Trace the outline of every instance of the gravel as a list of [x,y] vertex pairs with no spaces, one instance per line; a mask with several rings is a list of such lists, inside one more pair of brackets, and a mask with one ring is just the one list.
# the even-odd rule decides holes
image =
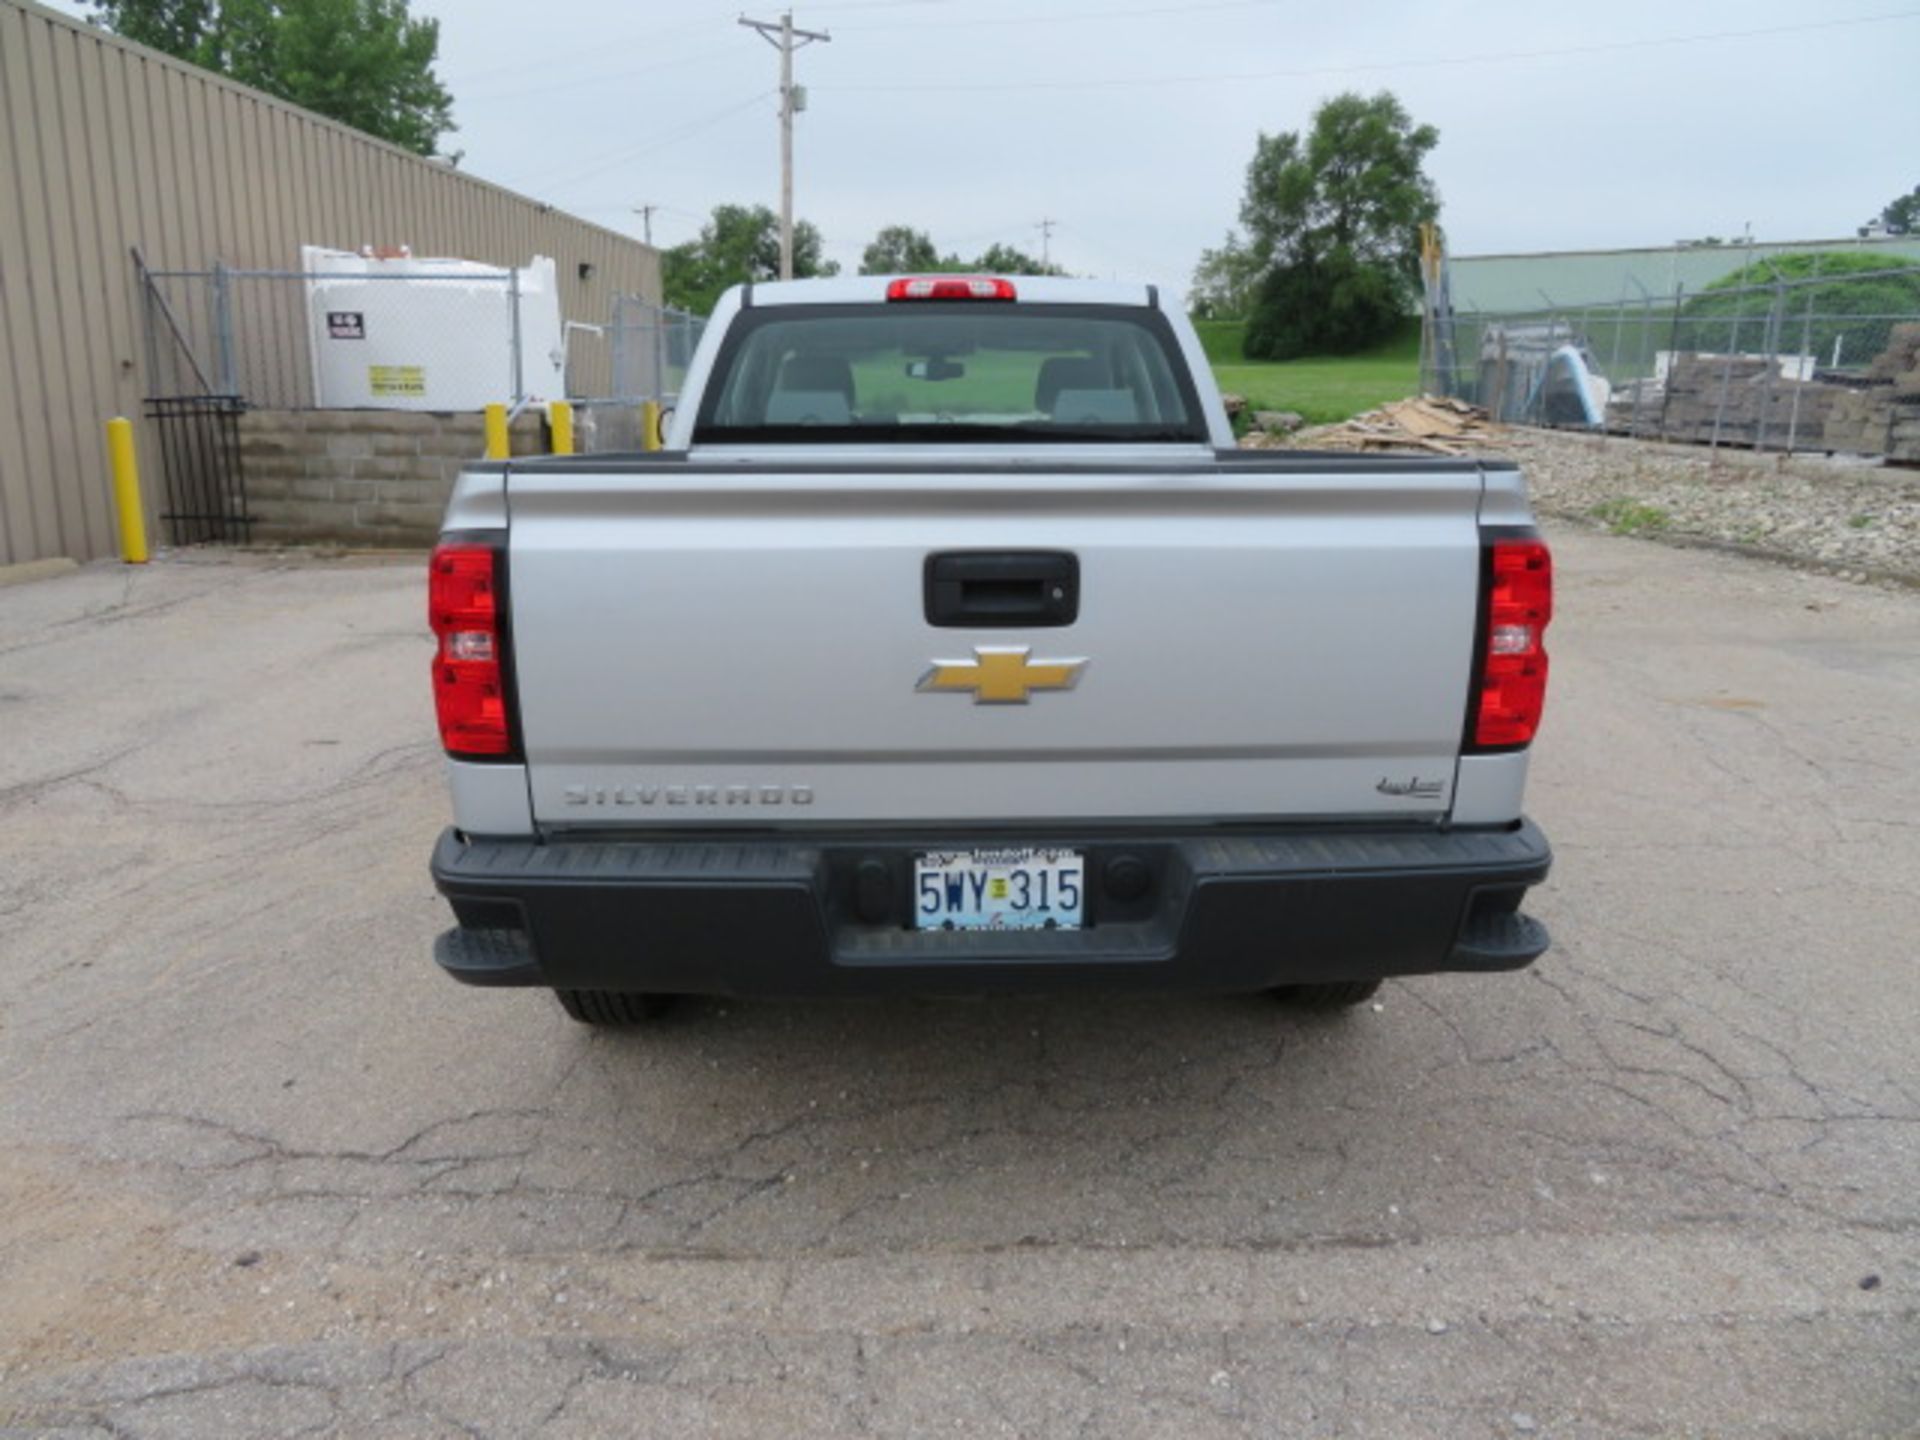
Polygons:
[[1536,506],[1542,513],[1624,534],[1683,544],[1706,543],[1827,570],[1857,581],[1887,580],[1920,586],[1920,472],[1857,457],[1784,456],[1499,426],[1476,450],[1510,456],[1523,465]]

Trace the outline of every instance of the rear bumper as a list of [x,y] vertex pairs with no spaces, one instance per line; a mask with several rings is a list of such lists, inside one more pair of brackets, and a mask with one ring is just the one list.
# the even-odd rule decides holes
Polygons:
[[855,835],[758,840],[474,840],[446,830],[433,851],[432,877],[461,922],[435,942],[435,959],[461,982],[641,992],[772,996],[1061,989],[1078,986],[1224,993],[1403,974],[1520,969],[1548,948],[1546,928],[1518,911],[1525,889],[1547,876],[1551,852],[1539,827],[1526,820],[1500,829],[1143,833],[1082,838],[1056,834],[1016,838],[1085,851],[1089,891],[1087,929],[1069,932],[917,932],[906,928],[913,857],[929,849],[1016,843],[1004,830],[976,838]]

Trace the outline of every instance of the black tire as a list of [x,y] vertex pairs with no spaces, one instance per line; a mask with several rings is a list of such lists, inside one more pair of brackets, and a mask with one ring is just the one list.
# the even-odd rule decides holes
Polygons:
[[670,1008],[672,997],[664,995],[565,989],[554,992],[562,1008],[574,1021],[593,1026],[633,1026],[656,1020]]
[[1340,982],[1281,987],[1273,993],[1292,1008],[1320,1011],[1333,1011],[1357,1007],[1372,999],[1383,985],[1380,979]]

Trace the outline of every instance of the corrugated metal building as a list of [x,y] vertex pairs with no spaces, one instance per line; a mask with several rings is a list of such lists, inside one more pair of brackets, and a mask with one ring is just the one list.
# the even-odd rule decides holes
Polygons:
[[302,243],[349,249],[386,244],[509,266],[541,253],[558,260],[564,317],[605,324],[616,292],[659,299],[658,253],[626,237],[23,0],[0,0],[0,564],[61,555],[90,559],[115,552],[101,427],[111,415],[138,416],[145,391],[143,319],[130,253],[136,245],[155,269],[202,269],[216,261],[243,268],[297,270]]
[[1647,294],[1670,301],[1678,284],[1691,294],[1748,263],[1785,255],[1826,251],[1846,251],[1888,258],[1890,265],[1920,258],[1920,236],[1738,243],[1713,246],[1692,245],[1609,250],[1457,256],[1450,260],[1451,293],[1456,310],[1495,313],[1526,312],[1639,300]]

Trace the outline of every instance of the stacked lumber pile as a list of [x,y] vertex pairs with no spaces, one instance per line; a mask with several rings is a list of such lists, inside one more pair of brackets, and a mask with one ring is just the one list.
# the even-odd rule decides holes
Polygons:
[[1920,464],[1920,322],[1894,325],[1887,348],[1869,364],[1866,387],[1845,391],[1830,413],[1822,436],[1827,450],[1884,455],[1890,460],[1905,464]]
[[[1675,356],[1656,407],[1650,396],[1642,401],[1640,429],[1682,442],[1711,442],[1751,445],[1763,441],[1770,448],[1785,445],[1790,427],[1798,437],[1820,437],[1836,402],[1846,393],[1845,388],[1817,381],[1783,379],[1776,364],[1764,357],[1684,354]],[[1623,396],[1630,413],[1632,396]],[[1624,417],[1610,413],[1610,421]]]
[[1341,424],[1308,428],[1291,435],[1260,433],[1248,436],[1242,443],[1249,448],[1293,447],[1355,452],[1411,450],[1450,455],[1471,455],[1477,445],[1492,438],[1496,432],[1481,409],[1461,401],[1443,397],[1425,396],[1392,403],[1358,415]]
[[1920,322],[1904,322],[1892,326],[1888,347],[1869,364],[1868,374],[1871,378],[1892,382],[1894,394],[1920,396]]
[[1898,464],[1920,466],[1920,396],[1903,400],[1896,399],[1891,408],[1891,421],[1885,453],[1888,460]]
[[1826,451],[1877,455],[1886,451],[1891,417],[1891,393],[1884,386],[1846,390],[1830,409],[1822,434],[1821,443]]

